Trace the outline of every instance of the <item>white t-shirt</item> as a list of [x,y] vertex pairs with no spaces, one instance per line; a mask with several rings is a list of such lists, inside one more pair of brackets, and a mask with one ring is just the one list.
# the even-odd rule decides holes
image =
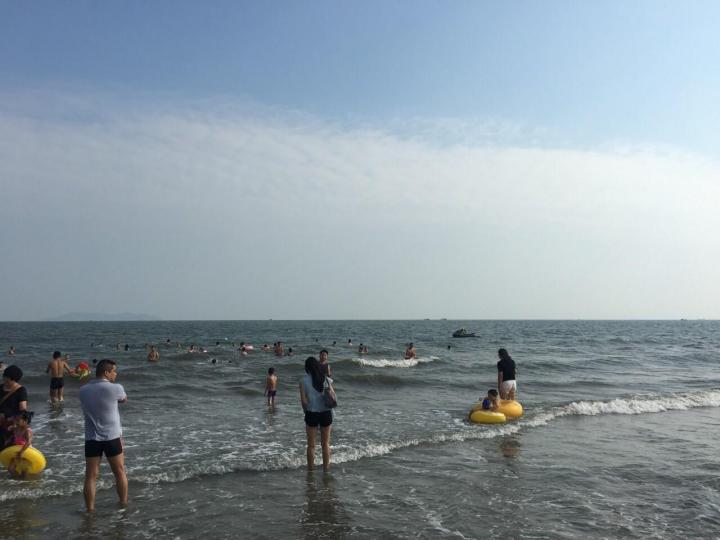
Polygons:
[[85,420],[85,440],[104,441],[114,440],[122,436],[122,430],[118,406],[118,402],[127,398],[122,385],[113,383],[105,379],[96,379],[89,382],[79,390],[79,396]]

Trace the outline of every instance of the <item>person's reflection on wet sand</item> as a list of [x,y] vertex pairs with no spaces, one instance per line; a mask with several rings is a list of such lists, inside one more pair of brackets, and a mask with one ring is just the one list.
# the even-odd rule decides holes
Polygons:
[[504,457],[512,459],[516,458],[518,455],[522,446],[519,439],[518,435],[508,435],[510,436],[501,437],[498,441],[499,448]]
[[75,538],[88,539],[102,538],[105,540],[124,540],[132,536],[127,529],[131,524],[128,515],[128,508],[117,505],[116,510],[107,512],[101,519],[96,513],[92,513],[82,512],[81,519]]
[[5,538],[24,538],[27,531],[38,530],[47,524],[47,519],[39,515],[37,505],[35,501],[27,500],[19,500],[6,503],[11,515],[6,524],[3,517],[2,533],[0,537]]
[[350,531],[347,514],[335,494],[335,480],[330,472],[320,475],[308,470],[306,481],[306,501],[301,512],[301,522],[305,539],[334,538],[345,538]]

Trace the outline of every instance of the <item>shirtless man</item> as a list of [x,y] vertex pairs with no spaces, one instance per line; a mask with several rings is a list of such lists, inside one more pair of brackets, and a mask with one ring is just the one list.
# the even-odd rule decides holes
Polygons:
[[151,362],[158,362],[160,358],[160,355],[158,351],[155,346],[156,345],[150,345],[150,350],[147,357],[147,360]]
[[274,407],[275,403],[275,399],[277,390],[277,376],[274,367],[270,367],[268,370],[268,374],[266,380],[265,394],[267,397],[267,405],[270,407]]
[[412,359],[416,357],[416,351],[414,347],[413,343],[409,343],[406,349],[405,354],[405,359]]
[[279,340],[276,344],[274,351],[276,356],[280,356],[279,357],[284,355],[284,348],[282,344]]
[[53,360],[49,362],[46,370],[51,376],[50,389],[49,393],[51,402],[54,404],[63,401],[64,373],[66,370],[69,374],[71,371],[66,360],[58,350],[53,353]]

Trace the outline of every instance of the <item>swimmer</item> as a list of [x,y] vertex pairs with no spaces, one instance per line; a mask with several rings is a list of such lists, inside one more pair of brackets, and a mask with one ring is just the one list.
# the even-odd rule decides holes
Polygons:
[[72,373],[67,363],[68,355],[64,359],[59,351],[55,351],[53,354],[53,358],[49,363],[45,372],[51,375],[50,388],[49,394],[51,403],[54,404],[63,401],[64,374],[65,372]]
[[151,362],[158,362],[160,358],[160,355],[158,350],[156,349],[155,345],[151,345],[150,350],[147,357],[147,360]]
[[248,350],[246,346],[244,341],[240,343],[240,348],[238,349],[243,357],[248,355]]
[[276,344],[274,349],[275,355],[279,357],[284,356],[284,348],[281,341],[278,341]]
[[416,351],[414,347],[414,346],[413,342],[409,343],[405,351],[405,356],[404,354],[405,359],[411,359],[416,358]]
[[287,355],[288,356],[293,356],[294,354],[294,352],[291,346],[288,350]]
[[263,343],[262,350],[265,352],[269,351],[270,348],[268,344],[266,342],[264,345]]
[[10,346],[10,347],[7,353],[8,356],[13,356],[16,354],[16,350],[14,346]]
[[348,339],[347,344],[348,346],[352,346],[352,340],[350,339]]
[[366,345],[364,346],[363,347],[362,353],[364,354],[368,354],[369,352],[369,350],[367,346]]
[[358,353],[361,354],[364,352],[364,348],[362,343],[361,343],[358,348]]
[[277,376],[275,373],[275,368],[271,366],[268,370],[268,374],[266,380],[265,394],[267,397],[267,405],[270,407],[274,407],[277,388]]
[[124,349],[126,352],[129,351],[130,347],[129,348],[129,344],[126,343],[124,347]]

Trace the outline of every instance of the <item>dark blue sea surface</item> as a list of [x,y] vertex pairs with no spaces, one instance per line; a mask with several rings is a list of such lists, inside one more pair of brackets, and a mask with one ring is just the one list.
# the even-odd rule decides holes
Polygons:
[[[16,346],[17,356],[3,358],[22,367],[34,417],[35,446],[45,453],[49,466],[37,480],[14,480],[0,473],[0,536],[11,538],[137,538],[276,538],[663,538],[720,536],[720,370],[720,321],[454,321],[265,321],[0,323],[0,347]],[[55,409],[47,403],[49,379],[44,369],[56,349],[71,355],[70,363],[108,357],[118,361],[118,382],[124,385],[130,401],[121,406],[132,504],[126,509],[117,508],[110,469],[103,465],[95,517],[83,513],[83,421],[77,398],[78,380],[66,378],[65,405]],[[322,347],[329,350],[339,402],[332,431],[333,468],[330,474],[305,472],[305,432],[297,387],[307,355],[316,355]],[[497,348],[506,347],[517,363],[518,396],[526,410],[523,418],[501,425],[473,425],[466,421],[468,408],[496,384]],[[276,410],[264,406],[264,376],[272,365],[280,377]],[[296,355],[279,358],[259,349],[280,339]],[[148,342],[159,345],[160,363],[146,361]],[[453,340],[451,333],[463,326],[479,337]],[[407,342],[416,344],[417,360],[402,359]],[[236,351],[242,341],[256,346],[247,357]],[[359,343],[369,346],[369,354],[357,354]],[[202,352],[187,352],[192,343]]]

